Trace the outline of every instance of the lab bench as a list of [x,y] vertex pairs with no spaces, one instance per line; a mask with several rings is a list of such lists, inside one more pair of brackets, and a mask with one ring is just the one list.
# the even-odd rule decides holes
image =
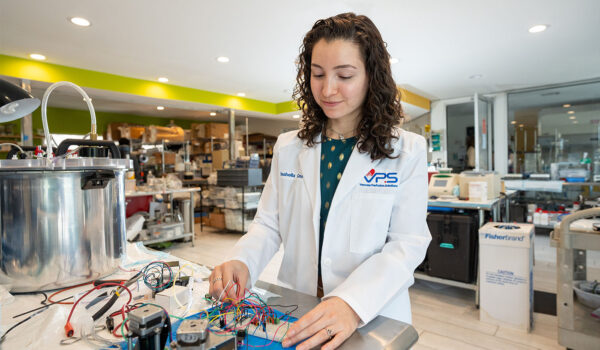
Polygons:
[[[418,341],[418,333],[412,325],[382,316],[378,316],[364,326],[356,330],[338,349],[343,350],[367,350],[390,349],[409,349]],[[258,281],[256,286],[282,296],[279,298],[269,298],[269,304],[286,305],[298,305],[298,309],[293,316],[300,318],[320,303],[319,298],[276,285],[261,281]]]

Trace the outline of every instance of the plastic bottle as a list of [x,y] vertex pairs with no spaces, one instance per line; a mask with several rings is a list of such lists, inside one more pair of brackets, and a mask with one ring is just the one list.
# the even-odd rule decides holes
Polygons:
[[583,152],[583,156],[581,160],[580,159],[580,164],[585,165],[588,174],[586,180],[588,180],[592,169],[591,168],[592,163],[590,157],[588,156],[588,152]]
[[534,225],[539,225],[541,222],[541,209],[537,208],[533,215],[533,221]]
[[593,176],[593,181],[600,181],[600,147],[599,147],[595,150],[594,155],[593,168],[593,172],[594,178]]
[[543,225],[549,225],[549,215],[548,211],[543,211],[540,218],[540,224]]

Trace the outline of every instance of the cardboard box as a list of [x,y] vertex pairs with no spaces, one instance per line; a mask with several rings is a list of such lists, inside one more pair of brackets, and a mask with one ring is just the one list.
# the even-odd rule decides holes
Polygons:
[[[165,152],[164,154],[165,164],[169,164],[174,165],[176,161],[176,154],[173,152]],[[152,154],[155,159],[156,164],[162,164],[162,157],[160,152],[156,152]]]
[[122,127],[118,127],[121,133],[121,137],[132,139],[142,139],[144,135],[146,128],[145,126],[120,126]]
[[229,135],[229,129],[228,124],[222,123],[206,123],[205,126],[205,137],[208,138],[214,137],[217,138],[227,138]]
[[224,230],[225,228],[225,217],[223,213],[210,213],[209,222],[209,226]]
[[105,135],[105,139],[110,140],[117,141],[122,137],[120,128],[122,127],[126,127],[129,125],[126,123],[120,123],[114,122],[108,124],[106,130]]
[[213,171],[219,170],[223,169],[223,163],[229,161],[229,151],[227,150],[217,150],[212,152],[212,157]]
[[192,123],[190,128],[192,136],[192,138],[205,138],[205,136],[206,126],[205,128],[206,123],[199,124],[197,123]]

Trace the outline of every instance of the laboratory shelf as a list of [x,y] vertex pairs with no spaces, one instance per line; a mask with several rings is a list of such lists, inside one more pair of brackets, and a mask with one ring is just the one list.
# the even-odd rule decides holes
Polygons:
[[187,238],[193,236],[193,233],[186,233],[179,235],[175,236],[171,236],[157,239],[145,240],[141,242],[145,245],[148,245],[160,243],[170,241]]

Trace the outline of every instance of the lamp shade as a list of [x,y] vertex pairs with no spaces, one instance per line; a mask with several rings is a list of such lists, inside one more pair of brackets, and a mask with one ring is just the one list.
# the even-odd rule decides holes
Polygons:
[[0,122],[9,122],[23,117],[31,113],[40,106],[40,101],[25,90],[5,80],[0,79]]

